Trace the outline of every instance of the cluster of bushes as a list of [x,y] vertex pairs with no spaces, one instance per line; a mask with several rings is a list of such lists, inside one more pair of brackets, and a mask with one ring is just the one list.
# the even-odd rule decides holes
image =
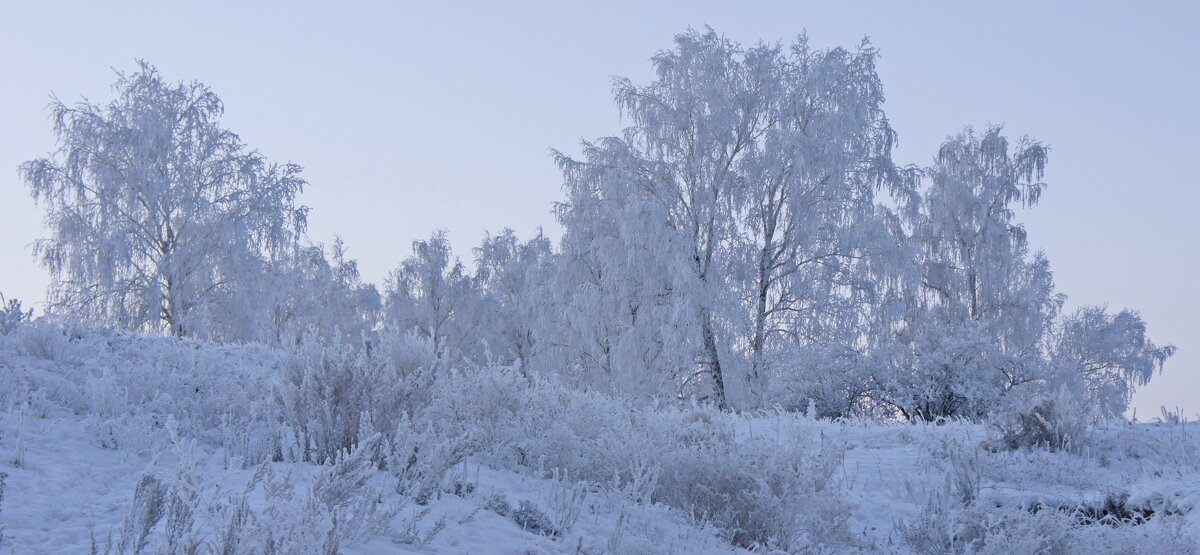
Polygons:
[[915,517],[897,523],[898,541],[908,550],[920,554],[975,553],[1189,553],[1197,550],[1197,539],[1190,533],[1195,521],[1194,511],[1200,506],[1191,478],[1200,470],[1200,460],[1194,454],[1200,443],[1194,431],[1179,423],[1150,431],[1124,426],[1099,426],[1091,413],[1078,407],[1079,399],[1067,392],[1045,397],[996,415],[987,425],[988,439],[980,443],[958,439],[944,440],[931,446],[929,461],[944,470],[925,483],[907,485],[920,509]]
[[[839,445],[807,436],[768,439],[738,437],[737,416],[700,405],[644,407],[566,386],[548,378],[529,377],[510,366],[491,365],[464,371],[443,367],[424,338],[403,334],[360,344],[308,341],[281,353],[255,346],[231,346],[63,326],[40,321],[21,325],[0,337],[0,365],[5,366],[0,401],[34,405],[46,415],[63,409],[83,416],[97,432],[97,444],[115,449],[164,450],[173,445],[181,469],[170,477],[149,473],[136,492],[130,522],[115,539],[100,538],[121,553],[144,541],[213,541],[230,535],[284,542],[282,528],[263,529],[267,522],[290,522],[288,530],[325,530],[322,541],[338,543],[358,536],[347,531],[349,513],[385,520],[395,513],[380,501],[383,490],[397,503],[423,504],[446,488],[447,472],[469,456],[549,478],[563,476],[639,504],[673,507],[694,523],[715,526],[734,545],[794,549],[812,545],[854,545],[846,524],[848,509],[828,482],[842,461]],[[187,437],[222,446],[227,464],[258,469],[246,489],[216,486],[191,462]],[[277,484],[270,470],[272,461],[315,463],[323,467],[309,492]],[[173,513],[179,504],[223,508],[202,526]],[[241,508],[256,486],[269,493],[265,509]],[[308,508],[286,519],[278,513],[285,500]],[[322,480],[334,480],[338,494],[322,489]],[[378,475],[386,476],[390,486],[380,489]],[[148,535],[162,520],[163,534]],[[350,504],[350,500],[374,500],[368,505]],[[303,519],[319,519],[324,529]]]
[[495,367],[466,375],[452,375],[439,385],[440,392],[430,409],[430,421],[446,430],[442,434],[471,438],[474,452],[485,453],[498,463],[533,468],[548,473],[563,468],[574,477],[627,493],[634,500],[668,505],[686,512],[691,518],[718,526],[734,544],[796,550],[811,544],[854,544],[846,524],[848,509],[828,482],[841,463],[841,447],[812,436],[764,439],[737,437],[736,416],[701,406],[682,409],[672,406],[653,408],[634,407],[609,397],[576,390],[548,380],[529,380],[510,368]]

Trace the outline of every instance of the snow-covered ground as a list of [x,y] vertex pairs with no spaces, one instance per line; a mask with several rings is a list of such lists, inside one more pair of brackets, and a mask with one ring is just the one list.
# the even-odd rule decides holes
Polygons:
[[[192,542],[200,552],[304,552],[331,547],[341,553],[726,553],[769,548],[747,538],[768,538],[780,552],[939,552],[1196,553],[1200,530],[1200,425],[1183,421],[1109,425],[1089,430],[1072,449],[986,450],[994,431],[982,424],[905,425],[855,421],[825,422],[786,412],[735,416],[700,408],[647,411],[545,385],[532,385],[486,369],[453,378],[432,400],[423,437],[458,438],[459,454],[433,477],[431,490],[396,485],[420,482],[422,474],[350,454],[320,466],[283,451],[251,462],[253,454],[280,450],[256,444],[269,440],[254,427],[283,417],[266,410],[277,400],[279,362],[269,351],[32,326],[0,338],[0,468],[4,476],[0,513],[0,553],[136,552],[143,537],[146,552],[185,551],[179,542]],[[441,447],[428,442],[412,452],[409,464]],[[731,523],[764,533],[739,535]],[[778,511],[767,502],[794,505]],[[437,395],[451,398],[439,408]]]
[[[539,507],[552,507],[556,482],[468,461],[453,470],[467,484],[456,493],[443,492],[424,506],[408,504],[394,517],[388,530],[342,550],[345,554],[410,553],[558,553],[564,551],[631,553],[728,553],[736,550],[718,538],[716,531],[688,524],[667,507],[639,505],[598,492],[585,492],[577,523],[562,538],[553,538],[523,529],[508,515],[497,514],[493,499],[505,499],[514,511],[525,500]],[[0,415],[0,451],[6,456],[0,468],[7,475],[0,521],[5,525],[1,553],[87,554],[94,540],[101,550],[107,538],[118,536],[139,478],[147,471],[168,475],[179,461],[172,454],[132,453],[100,447],[93,432],[83,420],[64,415],[28,419],[11,412]],[[216,448],[197,454],[202,467],[210,468],[227,488],[240,490],[254,476],[256,468],[226,469]],[[301,490],[316,469],[305,463],[271,463],[272,471],[279,475],[291,472]],[[400,504],[399,495],[387,501]]]

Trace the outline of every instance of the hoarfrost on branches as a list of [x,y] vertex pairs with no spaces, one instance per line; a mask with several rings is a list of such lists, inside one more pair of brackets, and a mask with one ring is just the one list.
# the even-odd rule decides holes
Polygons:
[[37,250],[52,276],[50,305],[61,314],[147,331],[165,331],[176,336],[253,337],[266,328],[260,306],[269,298],[266,265],[288,251],[305,229],[307,209],[294,204],[305,183],[296,164],[275,164],[243,144],[237,135],[219,125],[224,105],[203,83],[168,83],[153,66],[141,61],[138,71],[119,74],[113,88],[117,99],[103,106],[83,101],[71,106],[55,99],[50,108],[59,147],[52,155],[22,164],[21,173],[37,201],[46,208],[50,237],[38,243]]

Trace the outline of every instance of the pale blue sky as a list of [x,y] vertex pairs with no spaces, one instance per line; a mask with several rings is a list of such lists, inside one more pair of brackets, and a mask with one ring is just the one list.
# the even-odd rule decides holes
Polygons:
[[806,28],[814,46],[853,45],[865,34],[879,47],[889,115],[901,139],[898,161],[926,164],[943,138],[966,124],[1004,123],[1011,135],[1029,134],[1052,145],[1047,191],[1040,206],[1023,216],[1035,247],[1045,249],[1070,305],[1099,303],[1141,309],[1156,340],[1182,348],[1163,374],[1134,398],[1139,417],[1154,416],[1162,404],[1200,414],[1200,297],[1196,292],[1200,239],[1197,229],[1200,189],[1193,163],[1198,156],[1200,53],[1198,3],[896,2],[680,2],[645,6],[646,2],[336,3],[163,2],[87,3],[0,1],[0,293],[40,301],[47,277],[34,263],[27,245],[42,234],[41,217],[16,174],[17,164],[53,148],[45,107],[51,90],[64,99],[108,100],[113,68],[131,69],[139,56],[155,64],[170,79],[199,79],[211,85],[226,102],[225,124],[271,158],[301,163],[311,184],[302,201],[313,208],[310,232],[319,241],[341,234],[369,279],[377,282],[407,254],[412,240],[444,227],[464,257],[485,232],[511,226],[526,236],[540,224],[557,236],[549,206],[559,198],[559,177],[546,148],[573,150],[579,139],[614,134],[621,125],[609,96],[611,75],[648,78],[648,58],[688,26],[710,25],[738,41],[789,39]]

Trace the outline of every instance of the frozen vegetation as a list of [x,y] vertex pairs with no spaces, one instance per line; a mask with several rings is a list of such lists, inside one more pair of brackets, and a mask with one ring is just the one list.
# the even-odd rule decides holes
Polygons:
[[1200,427],[1168,413],[1154,423],[1094,425],[1074,408],[1064,411],[1054,405],[987,424],[962,420],[894,425],[858,418],[823,420],[799,412],[763,411],[734,414],[699,404],[637,405],[496,365],[458,372],[439,366],[427,343],[412,337],[385,338],[370,354],[348,345],[305,343],[285,353],[254,346],[234,346],[33,322],[20,324],[0,337],[1,400],[0,441],[5,487],[0,517],[5,526],[0,547],[20,553],[140,552],[309,553],[443,552],[448,553],[728,553],[740,548],[797,552],[1194,553],[1200,501]]
[[1090,307],[1066,312],[1045,254],[1031,250],[1017,213],[1038,203],[1050,148],[1032,138],[1009,139],[999,126],[951,134],[927,167],[897,164],[872,45],[815,50],[806,40],[743,46],[705,29],[685,33],[652,59],[656,77],[646,85],[616,78],[614,97],[628,128],[553,156],[563,174],[564,198],[554,206],[564,236],[520,239],[509,229],[485,238],[466,264],[452,252],[443,231],[417,242],[380,287],[362,280],[344,244],[315,245],[307,237],[301,166],[271,162],[221,125],[222,101],[202,82],[168,82],[147,62],[118,77],[111,102],[51,105],[57,149],[20,167],[50,231],[36,251],[52,277],[46,312],[36,316],[11,299],[0,310],[0,553],[1018,553],[1200,553],[1200,428],[1176,411],[1142,422],[1125,418],[1131,393],[1154,377],[1176,348],[1153,344],[1137,311]]

